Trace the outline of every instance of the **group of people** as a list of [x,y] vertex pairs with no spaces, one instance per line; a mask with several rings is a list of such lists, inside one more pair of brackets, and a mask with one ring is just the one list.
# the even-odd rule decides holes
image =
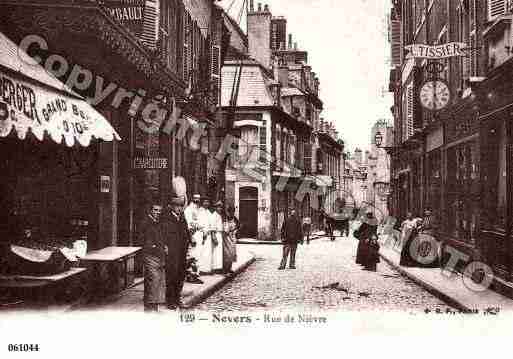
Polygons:
[[[401,235],[402,247],[400,261],[401,266],[411,267],[438,268],[440,264],[440,255],[438,245],[435,245],[437,236],[437,229],[438,227],[436,219],[431,209],[427,208],[424,212],[424,218],[415,217],[412,212],[408,213],[406,218],[401,225]],[[414,242],[417,238],[417,243]]]
[[148,212],[140,226],[139,235],[143,242],[144,268],[144,303],[145,311],[158,311],[159,306],[166,305],[168,309],[175,310],[182,305],[181,300],[181,293],[186,279],[193,283],[203,283],[198,275],[221,274],[232,274],[232,265],[237,260],[236,247],[236,240],[239,224],[233,207],[229,207],[225,210],[223,202],[218,202],[213,205],[209,198],[205,198],[202,203],[200,195],[194,195],[191,203],[184,209],[186,204],[184,197],[172,197],[166,207],[158,200],[153,200],[149,207]]

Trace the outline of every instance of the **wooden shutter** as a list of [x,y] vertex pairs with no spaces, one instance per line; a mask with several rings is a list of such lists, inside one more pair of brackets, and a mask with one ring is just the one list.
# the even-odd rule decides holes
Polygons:
[[186,82],[190,80],[190,53],[189,40],[191,36],[191,32],[190,15],[184,10],[183,17],[183,54],[182,58],[183,66],[183,78]]
[[495,20],[497,17],[506,13],[508,9],[508,1],[506,0],[488,0],[488,20],[491,21]]
[[267,164],[267,126],[267,122],[263,120],[262,126],[259,127],[259,162],[263,164]]
[[213,97],[216,101],[215,100],[216,105],[219,101],[219,94],[221,86],[221,48],[217,45],[213,45],[211,48],[211,59],[210,64],[211,68],[210,75],[213,86]]
[[305,143],[304,160],[305,158],[305,168],[306,174],[311,174],[312,172],[312,145],[309,141],[308,143]]
[[141,34],[141,39],[144,44],[149,48],[153,50],[157,50],[157,46],[159,33],[160,11],[159,0],[147,0],[145,4],[143,20],[143,30]]
[[398,15],[393,11],[390,16],[389,31],[389,39],[391,47],[391,64],[393,67],[401,65],[401,54],[402,50],[401,39],[401,21]]
[[413,93],[414,91],[413,84],[410,84],[407,89],[407,130],[408,138],[412,136],[414,128],[413,124],[414,116],[414,98]]

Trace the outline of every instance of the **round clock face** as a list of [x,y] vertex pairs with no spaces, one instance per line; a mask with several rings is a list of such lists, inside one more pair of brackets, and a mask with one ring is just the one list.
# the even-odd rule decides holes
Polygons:
[[422,106],[430,110],[439,110],[445,108],[449,104],[450,98],[450,91],[448,85],[443,81],[438,80],[436,81],[429,81],[425,82],[420,91],[420,99]]

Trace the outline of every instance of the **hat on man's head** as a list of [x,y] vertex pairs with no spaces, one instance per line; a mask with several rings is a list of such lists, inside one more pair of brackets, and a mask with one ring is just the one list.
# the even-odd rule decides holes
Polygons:
[[185,198],[183,197],[171,196],[169,199],[169,205],[173,205],[184,206],[185,204]]
[[224,206],[222,201],[218,201],[215,203],[215,207],[223,207]]
[[201,196],[198,194],[194,194],[193,196],[193,200],[201,200]]

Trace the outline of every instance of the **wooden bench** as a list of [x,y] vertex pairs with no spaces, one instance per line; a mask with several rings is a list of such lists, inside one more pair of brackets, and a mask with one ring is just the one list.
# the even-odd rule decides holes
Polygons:
[[94,293],[92,294],[97,297],[103,296],[121,291],[133,284],[135,277],[135,256],[141,251],[142,247],[119,247],[111,246],[99,250],[95,250],[88,253],[80,259],[80,265],[90,269],[91,273],[91,289]]
[[69,299],[81,296],[87,289],[87,279],[84,278],[87,268],[76,267],[64,272],[52,275],[39,276],[19,275],[0,275],[0,288],[6,298],[16,298],[23,301],[48,302],[56,302],[60,299]]

